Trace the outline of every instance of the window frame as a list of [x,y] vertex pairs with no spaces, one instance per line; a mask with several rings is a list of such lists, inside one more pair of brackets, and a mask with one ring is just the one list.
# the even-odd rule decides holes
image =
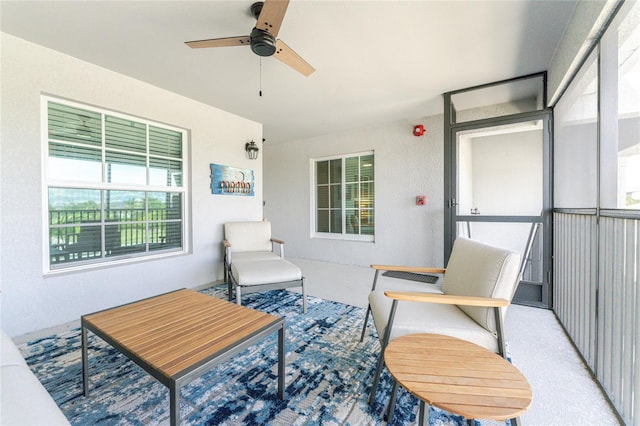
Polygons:
[[[62,274],[77,271],[83,271],[182,255],[190,253],[190,178],[190,161],[189,150],[190,132],[184,128],[101,107],[46,94],[40,96],[41,106],[41,171],[42,205],[41,209],[42,223],[42,268],[44,276]],[[180,215],[182,247],[157,250],[150,250],[148,240],[144,251],[128,253],[111,257],[102,252],[100,257],[89,260],[57,264],[51,262],[50,244],[49,203],[49,192],[50,188],[99,190],[103,196],[109,191],[128,191],[143,192],[147,201],[150,193],[179,193],[181,198]],[[181,150],[182,173],[181,186],[173,186],[108,182],[104,177],[106,160],[105,127],[106,116],[143,123],[147,128],[147,136],[149,126],[181,133],[182,137]],[[99,182],[79,180],[71,180],[49,177],[49,102],[93,112],[101,115],[102,133],[100,150],[102,154],[101,167],[103,176]],[[103,236],[109,223],[104,216],[105,208],[101,205],[100,231]],[[155,220],[146,218],[144,222],[147,226]],[[147,162],[145,173],[149,174],[149,163]],[[149,158],[149,146],[144,157]],[[106,244],[102,240],[102,247]]]
[[[312,158],[310,160],[310,212],[310,237],[313,239],[325,239],[349,241],[371,242],[375,242],[376,226],[376,194],[375,177],[376,173],[375,150],[368,150],[359,152]],[[347,183],[345,178],[346,170],[345,163],[346,159],[356,157],[362,157],[368,155],[372,155],[374,159],[373,170],[373,178],[370,182],[374,185],[373,194],[373,205],[374,229],[373,234],[350,234],[346,232],[346,212],[353,209],[346,208],[346,192],[345,188]],[[322,232],[317,232],[317,178],[316,171],[317,163],[339,159],[342,161],[340,187],[341,185],[341,204],[340,209],[342,216],[342,233]],[[357,182],[361,184],[362,180]]]

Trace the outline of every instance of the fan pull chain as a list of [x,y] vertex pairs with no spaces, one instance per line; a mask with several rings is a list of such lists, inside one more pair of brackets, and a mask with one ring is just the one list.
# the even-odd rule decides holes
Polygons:
[[260,57],[259,74],[259,96],[262,97],[262,57]]

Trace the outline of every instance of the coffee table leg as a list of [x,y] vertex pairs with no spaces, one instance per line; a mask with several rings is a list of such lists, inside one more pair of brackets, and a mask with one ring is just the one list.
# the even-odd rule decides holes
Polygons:
[[236,295],[236,303],[239,305],[241,305],[242,290],[240,285],[236,285],[235,287]]
[[83,392],[84,396],[89,396],[88,368],[87,330],[83,323],[81,329],[81,335],[82,357],[82,366],[83,388]]
[[179,423],[179,417],[180,413],[179,408],[179,390],[176,384],[174,383],[169,387],[170,393],[170,426],[177,426]]
[[285,398],[284,392],[285,390],[285,328],[283,323],[278,332],[278,396],[280,400],[284,400]]
[[[425,414],[425,402],[422,400],[420,400],[419,411],[419,426],[424,426]],[[427,423],[428,425],[428,420]]]

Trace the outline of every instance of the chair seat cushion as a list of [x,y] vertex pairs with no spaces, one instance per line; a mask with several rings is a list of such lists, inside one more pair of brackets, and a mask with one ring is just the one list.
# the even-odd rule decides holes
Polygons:
[[[477,323],[456,306],[452,305],[399,301],[389,341],[404,335],[418,333],[435,333],[455,337],[475,343],[494,352],[498,352],[498,342],[495,336]],[[369,294],[369,302],[371,307],[376,328],[379,336],[383,336],[386,328],[392,303],[392,299],[384,295],[384,290],[377,290]]]
[[231,267],[232,273],[238,285],[243,286],[259,285],[263,284],[293,281],[302,279],[302,272],[295,264],[281,258],[270,260],[254,261],[238,260],[234,260]]
[[248,251],[246,252],[233,252],[232,257],[232,263],[236,262],[249,261],[277,260],[282,258],[275,253],[271,251]]

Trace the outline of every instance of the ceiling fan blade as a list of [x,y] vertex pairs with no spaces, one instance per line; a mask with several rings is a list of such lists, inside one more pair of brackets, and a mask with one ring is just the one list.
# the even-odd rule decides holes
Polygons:
[[276,38],[280,28],[287,8],[290,0],[265,0],[261,11],[257,21],[256,28],[267,31]]
[[250,36],[239,36],[237,37],[233,37],[212,39],[192,41],[185,42],[189,47],[194,48],[203,48],[222,47],[250,45]]
[[274,57],[304,75],[308,76],[313,73],[315,69],[294,51],[289,47],[281,40],[277,40],[276,45],[276,50]]

